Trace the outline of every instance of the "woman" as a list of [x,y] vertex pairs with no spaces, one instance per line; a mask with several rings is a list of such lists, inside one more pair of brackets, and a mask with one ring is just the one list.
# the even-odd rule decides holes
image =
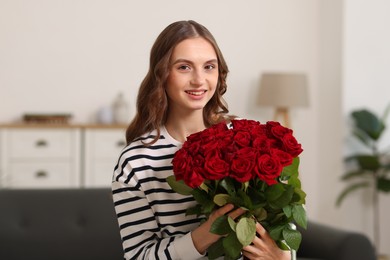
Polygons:
[[[200,131],[227,118],[228,109],[222,97],[226,90],[227,65],[211,33],[203,26],[193,21],[180,21],[172,24],[163,30],[156,40],[151,50],[149,71],[141,84],[137,100],[137,114],[126,131],[127,145],[120,157],[114,173],[112,188],[114,202],[119,224],[126,259],[200,259],[205,256],[208,247],[221,237],[209,232],[212,222],[219,216],[227,214],[234,219],[245,212],[241,209],[235,209],[229,204],[215,211],[208,220],[201,224],[199,218],[185,215],[186,209],[195,205],[193,198],[175,193],[166,182],[166,178],[173,174],[171,162],[175,153],[190,134]],[[290,253],[279,249],[259,223],[256,228],[259,236],[255,238],[252,245],[243,248],[243,255],[250,259],[290,259]]]

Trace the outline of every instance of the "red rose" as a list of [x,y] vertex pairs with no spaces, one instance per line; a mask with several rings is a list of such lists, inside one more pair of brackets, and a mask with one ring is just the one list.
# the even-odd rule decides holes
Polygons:
[[286,152],[288,152],[291,156],[296,157],[304,150],[301,148],[301,144],[299,144],[294,136],[290,133],[291,134],[287,134],[283,137],[282,141],[285,148]]
[[218,151],[217,150],[213,150],[208,153],[205,159],[205,178],[211,180],[218,180],[228,176],[229,170],[229,164],[223,160],[222,160],[220,155]]
[[293,157],[288,153],[282,150],[278,149],[271,148],[271,153],[272,157],[278,158],[278,159],[280,163],[283,167],[292,164]]
[[248,147],[250,145],[251,141],[251,136],[249,132],[245,131],[238,131],[234,136],[234,142],[240,147]]
[[270,139],[263,135],[264,136],[258,136],[253,142],[253,147],[257,149],[260,153],[269,153],[270,149],[275,146],[274,145],[276,141],[272,139]]
[[174,157],[172,161],[173,166],[173,170],[175,174],[176,180],[181,180],[184,178],[187,169],[191,163],[192,159],[191,158],[185,150],[181,149],[176,152]]
[[232,120],[233,129],[238,130],[249,130],[260,125],[260,122],[252,120],[242,119],[235,119],[237,120]]
[[231,171],[230,177],[231,177],[239,182],[246,182],[250,180],[253,176],[252,171],[255,164],[256,155],[253,149],[248,147],[240,149],[236,152],[234,157],[231,163]]
[[185,142],[183,145],[183,149],[185,149],[188,153],[190,155],[194,155],[198,154],[200,150],[202,145],[200,141],[199,140],[195,140],[192,142]]
[[189,187],[194,188],[198,187],[202,184],[204,180],[203,173],[203,169],[199,167],[196,167],[191,170],[190,169],[184,177],[184,181]]
[[279,139],[281,139],[287,134],[292,134],[292,130],[283,126],[278,122],[275,122],[271,121],[266,123],[266,126],[270,134],[275,137]]
[[269,185],[272,185],[277,183],[277,177],[279,177],[283,168],[278,160],[268,154],[264,154],[259,156],[255,170],[255,172],[259,178],[261,180],[265,182]]

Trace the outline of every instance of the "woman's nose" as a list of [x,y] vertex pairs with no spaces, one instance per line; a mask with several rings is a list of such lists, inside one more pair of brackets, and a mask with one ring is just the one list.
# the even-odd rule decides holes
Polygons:
[[191,84],[196,86],[200,86],[204,84],[205,80],[205,79],[204,75],[202,71],[194,71],[192,75]]

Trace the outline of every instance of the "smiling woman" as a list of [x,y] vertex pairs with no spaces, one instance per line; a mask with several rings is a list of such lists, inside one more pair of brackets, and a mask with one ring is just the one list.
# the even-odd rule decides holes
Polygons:
[[[172,159],[189,135],[203,130],[215,124],[229,120],[227,105],[221,97],[227,90],[226,79],[228,68],[215,40],[209,31],[203,26],[193,21],[179,21],[168,26],[158,37],[151,50],[149,71],[141,84],[137,100],[137,113],[126,132],[127,144],[120,156],[114,174],[112,186],[113,197],[126,259],[203,259],[207,253],[207,249],[222,237],[210,232],[211,225],[219,216],[226,215],[235,219],[246,212],[241,208],[235,209],[232,204],[228,204],[214,211],[207,220],[203,221],[202,216],[191,216],[186,214],[187,209],[195,206],[196,202],[192,196],[178,194],[172,190],[165,179],[172,174]],[[241,254],[249,259],[291,259],[290,252],[280,250],[264,229],[258,224],[258,231],[262,235],[254,239],[254,244],[244,248]]]
[[[166,90],[169,105],[167,121],[165,125],[169,133],[175,132],[172,136],[176,139],[184,142],[189,133],[185,132],[175,134],[176,122],[181,119],[189,121],[198,119],[202,119],[202,110],[213,96],[215,92],[218,80],[218,65],[217,56],[212,45],[207,40],[198,37],[181,41],[174,49],[171,57],[172,63],[170,66],[169,73],[166,85]],[[200,127],[203,127],[203,122],[201,122]]]

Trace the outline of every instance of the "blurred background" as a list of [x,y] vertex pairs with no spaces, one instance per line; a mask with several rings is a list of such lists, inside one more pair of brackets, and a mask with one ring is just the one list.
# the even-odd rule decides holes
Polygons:
[[[97,123],[100,111],[112,105],[118,94],[122,92],[132,114],[139,85],[147,70],[150,49],[159,32],[169,24],[178,20],[194,20],[206,26],[215,36],[229,66],[228,90],[225,96],[231,113],[246,118],[265,121],[274,119],[275,107],[259,106],[257,100],[263,73],[294,73],[305,74],[307,81],[307,104],[303,107],[290,107],[290,125],[304,149],[301,159],[301,179],[307,195],[307,208],[309,219],[347,229],[363,232],[373,239],[371,194],[369,190],[357,192],[345,199],[341,207],[334,206],[337,196],[345,185],[340,179],[345,170],[343,160],[346,155],[353,152],[348,144],[350,136],[349,115],[354,109],[367,108],[381,114],[390,102],[390,51],[389,16],[390,2],[386,0],[247,0],[243,1],[225,0],[210,1],[202,0],[187,2],[172,0],[167,1],[83,0],[76,1],[50,0],[0,0],[0,124],[7,124],[20,121],[24,113],[64,113],[72,115],[72,123],[81,124]],[[390,195],[380,194],[381,243],[380,252],[390,254],[390,224],[386,221],[390,216]],[[390,143],[390,137],[386,132],[382,141],[385,145]]]

